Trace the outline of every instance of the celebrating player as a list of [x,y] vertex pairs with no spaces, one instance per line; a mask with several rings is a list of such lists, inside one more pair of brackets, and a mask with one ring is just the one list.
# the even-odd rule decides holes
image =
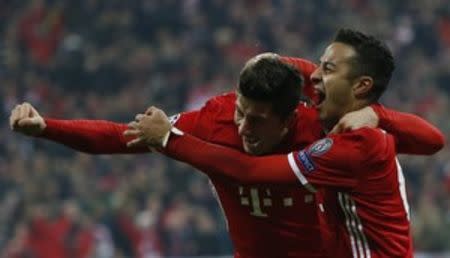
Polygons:
[[[334,225],[341,244],[333,250],[333,257],[412,257],[413,253],[409,219],[409,210],[402,171],[396,157],[396,138],[379,129],[362,128],[340,134],[332,134],[307,146],[286,155],[259,157],[253,157],[233,149],[207,143],[175,129],[174,134],[163,151],[169,155],[193,165],[203,171],[212,178],[219,178],[251,185],[283,185],[287,189],[299,182],[309,191],[315,192],[315,186],[327,188],[323,193],[325,214],[332,229]],[[326,50],[321,59],[321,64],[312,75],[316,90],[320,92],[321,100],[317,107],[321,122],[326,129],[331,129],[344,114],[377,101],[386,88],[394,67],[393,59],[388,49],[374,38],[354,31],[342,30],[337,35],[334,41]],[[126,133],[140,137],[135,141],[144,140],[151,145],[164,145],[172,125],[161,110],[150,108],[145,116],[141,115],[137,117],[138,121],[130,124],[130,130]],[[238,91],[237,112],[236,121],[241,133],[253,140],[251,132],[259,118],[252,111],[257,110],[258,104],[246,105],[239,98],[249,94],[246,88],[245,80],[241,80]],[[260,212],[267,194],[257,192],[259,197],[251,202]],[[270,201],[271,205],[263,210],[268,218],[275,213],[276,201]],[[284,212],[291,215],[302,217],[302,211],[285,207]],[[293,202],[301,202],[306,199],[307,193],[292,198]],[[257,146],[258,142],[246,141],[244,137],[244,145],[249,144],[248,148]],[[249,229],[247,224],[239,224],[240,229]],[[275,235],[281,235],[284,229],[280,227]],[[276,255],[286,255],[281,248]],[[301,112],[300,123],[304,122]],[[285,199],[277,198],[280,203]],[[233,208],[225,206],[225,210]],[[246,73],[245,68],[241,79]],[[220,129],[215,132],[220,135]]]
[[[182,114],[173,118],[179,128],[205,140],[237,149],[255,155],[271,153],[283,153],[302,148],[324,135],[315,110],[299,104],[301,78],[284,61],[294,61],[298,64],[305,64],[302,71],[306,79],[312,71],[310,63],[297,59],[282,58],[270,54],[257,57],[248,62],[241,75],[239,86],[239,94],[232,93],[213,98],[201,110]],[[328,257],[324,243],[330,243],[329,238],[333,237],[323,224],[323,211],[317,208],[321,203],[322,196],[310,193],[294,184],[280,184],[276,182],[263,184],[251,184],[206,171],[215,186],[229,222],[231,237],[235,247],[236,257]],[[69,121],[49,119],[43,119],[30,105],[20,105],[12,113],[10,122],[14,130],[54,140],[76,149],[92,153],[120,153],[149,151],[146,146],[138,146],[127,149],[125,144],[132,138],[121,136],[128,126],[110,122],[81,120]],[[441,144],[442,137],[436,129],[417,117],[388,110],[376,104],[361,112],[380,121],[380,125],[397,137],[399,151],[429,154],[435,152]],[[406,127],[412,120],[417,124],[415,128]]]

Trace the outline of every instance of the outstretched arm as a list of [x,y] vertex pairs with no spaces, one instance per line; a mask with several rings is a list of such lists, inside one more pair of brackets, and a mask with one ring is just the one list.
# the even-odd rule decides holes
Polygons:
[[[209,143],[189,134],[185,134],[172,126],[169,120],[163,111],[154,107],[147,109],[146,115],[141,114],[136,117],[136,121],[131,122],[124,135],[135,138],[134,140],[128,142],[128,146],[132,147],[138,142],[144,142],[152,146],[165,146],[165,148],[160,150],[167,155],[180,161],[185,162],[197,168],[208,175],[223,175],[231,177],[243,182],[254,182],[255,180],[259,182],[295,182],[296,178],[290,170],[287,161],[286,155],[264,157],[264,162],[258,162],[259,157],[251,157],[233,149]],[[240,173],[240,171],[245,171],[245,173]],[[172,130],[173,136],[170,136]]]
[[[124,135],[129,125],[100,120],[67,120],[45,119],[27,102],[17,106],[12,110],[10,118],[10,125],[12,130],[29,136],[45,138],[65,145],[76,150],[94,154],[131,153],[151,152],[144,142],[140,142],[136,135]],[[229,112],[228,108],[231,102],[234,106],[235,94],[231,92],[210,99],[201,109],[189,112],[185,112],[171,117],[170,120],[166,117],[166,122],[170,124],[171,122],[184,131],[203,139],[208,139],[215,130],[213,123],[218,115]],[[132,146],[127,146],[127,143],[132,140],[136,140]]]
[[423,119],[415,115],[401,112],[390,109],[378,104],[371,106],[377,114],[379,118],[379,127],[385,130],[396,138],[397,153],[428,155],[432,155],[443,148],[445,140],[444,136],[441,131],[434,126]]
[[438,129],[423,119],[415,115],[396,111],[385,107],[379,104],[374,104],[360,110],[348,113],[344,115],[330,133],[339,133],[357,129],[363,127],[380,127],[395,137],[396,141],[397,152],[407,154],[431,155],[442,149],[444,142],[444,136]]
[[254,157],[236,150],[207,142],[188,134],[180,136],[172,135],[166,147],[160,151],[170,157],[189,164],[209,175],[220,175],[230,177],[245,183],[295,183],[299,181],[290,168],[286,155],[277,155],[261,157]]
[[[373,159],[379,164],[379,160],[384,160],[388,157],[393,157],[394,153],[393,139],[389,135],[373,129],[360,129],[356,131],[335,135],[319,140],[302,150],[292,152],[288,155],[273,155],[257,157],[246,154],[230,148],[205,142],[188,134],[181,133],[176,129],[172,128],[173,134],[162,152],[171,157],[194,166],[209,175],[220,175],[230,177],[238,181],[246,183],[300,183],[311,191],[316,191],[311,184],[343,188],[354,188],[361,179],[365,177],[366,166],[371,166]],[[367,151],[367,145],[374,146]],[[391,143],[392,147],[388,148]]]
[[59,120],[46,118],[45,122],[47,126],[39,137],[48,139],[65,145],[76,150],[88,153],[95,154],[131,153],[138,153],[151,152],[146,146],[136,146],[132,148],[127,148],[126,144],[131,138],[123,137],[123,132],[127,129],[127,125],[103,120]]
[[9,120],[11,129],[16,132],[29,136],[44,138],[60,143],[79,151],[95,154],[126,153],[148,152],[150,149],[143,145],[132,148],[126,148],[126,142],[130,140],[124,137],[121,133],[128,127],[124,124],[121,124],[108,121],[92,120],[68,120],[44,119],[31,104],[25,102],[15,107],[11,112]]

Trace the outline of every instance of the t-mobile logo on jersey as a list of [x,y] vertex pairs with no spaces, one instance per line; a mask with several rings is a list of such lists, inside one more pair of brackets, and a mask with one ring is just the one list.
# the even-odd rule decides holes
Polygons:
[[[263,189],[259,189],[255,187],[250,187],[248,192],[244,190],[246,190],[243,186],[239,186],[240,203],[245,206],[250,206],[252,209],[250,214],[257,217],[268,217],[267,213],[263,211],[262,207],[267,207],[269,208],[273,206],[273,201],[271,191],[269,188]],[[293,197],[286,197],[281,200],[283,207],[289,207],[293,206]],[[305,197],[305,203],[312,202],[313,198],[312,194]]]

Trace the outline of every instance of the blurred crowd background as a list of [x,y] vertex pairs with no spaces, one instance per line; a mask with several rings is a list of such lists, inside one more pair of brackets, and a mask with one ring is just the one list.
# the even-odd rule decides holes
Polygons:
[[[0,5],[0,211],[0,258],[150,258],[175,256],[230,255],[232,251],[221,212],[206,178],[186,165],[153,154],[111,156],[105,155],[95,156],[78,153],[53,143],[12,133],[8,125],[8,116],[15,104],[25,101],[32,103],[45,117],[72,119],[81,118],[128,122],[150,105],[160,106],[170,114],[198,108],[211,96],[234,89],[239,71],[247,59],[260,52],[269,51],[317,60],[337,29],[344,26],[360,29],[383,38],[394,52],[397,64],[394,78],[382,101],[385,105],[422,116],[436,125],[450,138],[450,5],[448,0],[414,0],[402,1],[380,0],[271,0],[129,0],[77,0],[1,0]],[[450,251],[450,149],[448,145],[434,157],[401,157],[406,178],[417,253],[445,253]]]

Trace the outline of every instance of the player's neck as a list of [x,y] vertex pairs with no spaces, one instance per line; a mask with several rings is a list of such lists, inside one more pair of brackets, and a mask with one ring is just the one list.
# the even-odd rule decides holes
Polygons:
[[359,99],[355,100],[352,106],[351,111],[350,109],[347,113],[354,111],[360,110],[361,109],[365,107],[370,105],[371,103],[371,101],[367,99]]
[[364,99],[355,99],[349,106],[348,104],[347,110],[342,110],[342,114],[341,112],[340,115],[326,119],[327,120],[321,120],[322,127],[325,134],[328,134],[334,127],[344,115],[353,111],[356,111],[361,109],[371,104],[370,100]]

